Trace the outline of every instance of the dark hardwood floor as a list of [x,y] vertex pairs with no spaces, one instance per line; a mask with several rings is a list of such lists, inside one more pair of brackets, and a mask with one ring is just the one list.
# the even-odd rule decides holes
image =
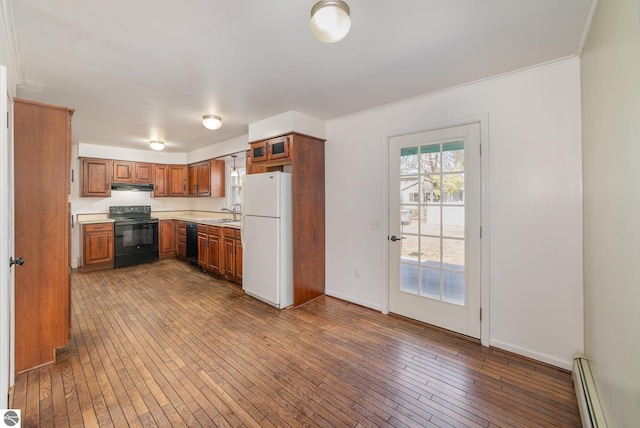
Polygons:
[[508,353],[482,347],[474,342],[400,317],[389,316],[326,296],[300,308],[279,311],[244,294],[239,286],[216,280],[173,258],[152,264],[88,273],[72,273],[73,332],[68,348],[59,351],[57,363],[19,375],[10,398],[11,408],[21,408],[24,427],[139,426],[191,426],[274,427],[299,426],[352,427],[416,427],[581,426],[570,374]]

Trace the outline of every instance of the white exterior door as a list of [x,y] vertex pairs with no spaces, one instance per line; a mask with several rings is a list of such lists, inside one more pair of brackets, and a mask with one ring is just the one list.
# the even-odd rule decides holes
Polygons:
[[466,125],[393,137],[389,141],[389,311],[401,315],[476,338],[480,338],[480,252],[481,200],[480,124]]

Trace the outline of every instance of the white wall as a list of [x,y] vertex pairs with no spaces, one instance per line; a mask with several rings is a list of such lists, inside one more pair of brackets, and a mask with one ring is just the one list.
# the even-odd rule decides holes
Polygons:
[[591,361],[597,388],[609,427],[637,427],[640,420],[640,321],[638,307],[640,300],[640,272],[638,265],[640,234],[640,73],[640,5],[637,0],[599,1],[585,47],[582,60],[582,81],[584,208],[585,353]]
[[[447,91],[327,121],[326,165],[327,219],[327,294],[381,310],[387,279],[383,277],[384,267],[385,226],[380,230],[370,229],[370,219],[384,219],[384,162],[384,135],[487,114],[489,129],[490,248],[490,344],[569,369],[572,354],[583,350],[582,236],[579,59],[573,59],[452,89]],[[356,269],[361,273],[359,279],[353,274]]]

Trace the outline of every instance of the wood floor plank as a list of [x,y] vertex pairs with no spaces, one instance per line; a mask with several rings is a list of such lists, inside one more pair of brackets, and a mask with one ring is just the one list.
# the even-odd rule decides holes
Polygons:
[[575,427],[581,426],[570,373],[504,351],[483,347],[478,342],[393,315],[388,315],[325,296],[296,309],[278,310],[244,294],[239,286],[212,277],[174,258],[155,263],[88,273],[72,272],[72,335],[67,347],[59,351],[56,363],[18,375],[10,399],[11,407],[22,409],[25,426],[75,427],[88,426],[289,427],[531,427],[550,426]]

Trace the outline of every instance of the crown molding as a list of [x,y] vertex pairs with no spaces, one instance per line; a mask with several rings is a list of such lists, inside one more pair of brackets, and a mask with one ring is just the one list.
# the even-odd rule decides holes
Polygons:
[[4,39],[3,44],[7,54],[7,58],[8,78],[10,83],[8,89],[12,97],[15,96],[15,86],[22,83],[22,77],[18,55],[18,50],[12,11],[12,7],[11,0],[1,0],[2,13],[1,17],[4,30]]

